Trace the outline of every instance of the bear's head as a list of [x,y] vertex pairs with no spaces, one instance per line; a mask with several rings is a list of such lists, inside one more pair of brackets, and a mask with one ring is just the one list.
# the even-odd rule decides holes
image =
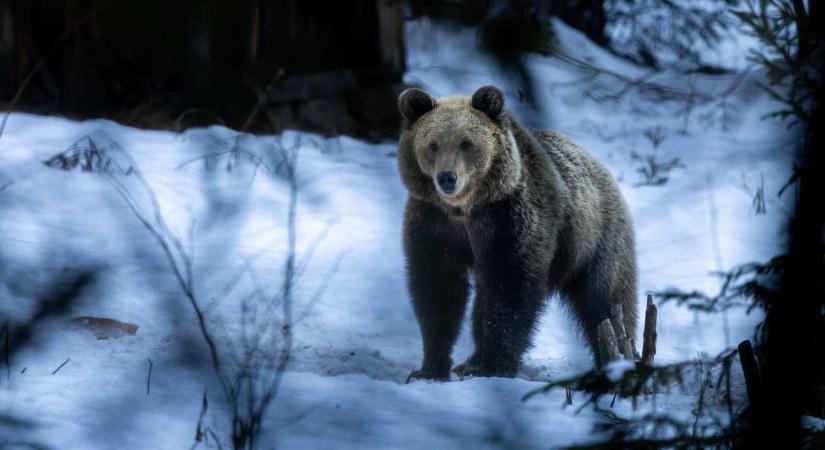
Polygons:
[[399,152],[399,163],[402,179],[412,197],[429,202],[442,202],[453,207],[465,208],[484,200],[494,200],[512,191],[521,179],[521,158],[512,130],[513,122],[504,109],[504,94],[494,86],[485,86],[478,89],[472,97],[447,97],[436,100],[420,89],[408,89],[401,94],[398,101],[403,123]]

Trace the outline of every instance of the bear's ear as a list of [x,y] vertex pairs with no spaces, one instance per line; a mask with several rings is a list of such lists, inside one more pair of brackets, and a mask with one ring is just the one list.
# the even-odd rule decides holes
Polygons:
[[410,88],[401,93],[398,99],[398,105],[401,115],[409,126],[418,120],[422,116],[436,107],[436,101],[425,92],[419,89],[414,88]]
[[494,86],[488,85],[480,88],[473,94],[471,103],[472,107],[482,112],[495,122],[504,110],[504,94],[497,88]]

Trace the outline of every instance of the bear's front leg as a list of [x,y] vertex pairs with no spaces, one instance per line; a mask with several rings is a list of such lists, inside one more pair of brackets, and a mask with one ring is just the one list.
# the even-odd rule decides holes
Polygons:
[[451,354],[460,330],[468,295],[468,272],[471,255],[466,240],[441,212],[421,202],[411,200],[407,207],[404,230],[409,289],[414,309],[422,335],[424,356],[421,369],[412,373],[409,378],[420,378],[448,380],[452,363]]
[[477,220],[469,233],[475,258],[473,268],[476,295],[473,313],[473,335],[476,346],[475,352],[465,363],[455,368],[455,372],[460,375],[499,376],[514,376],[519,370],[524,353],[529,349],[546,293],[546,283],[542,280],[543,266],[536,255],[540,253],[524,242],[528,235],[519,216],[513,218],[505,208],[493,210],[486,220]]
[[476,346],[475,352],[466,362],[454,369],[458,375],[496,376],[513,377],[519,370],[524,353],[530,348],[535,327],[539,317],[543,298],[541,291],[535,288],[537,281],[526,276],[514,276],[513,268],[503,268],[484,275],[478,275],[476,285],[477,290],[473,312],[473,335]]

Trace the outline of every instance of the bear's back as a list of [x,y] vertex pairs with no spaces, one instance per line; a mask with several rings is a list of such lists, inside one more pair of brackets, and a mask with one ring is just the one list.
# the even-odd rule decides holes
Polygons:
[[618,185],[607,168],[599,162],[585,150],[560,133],[552,131],[534,130],[534,135],[555,166],[569,194],[569,206],[575,212],[569,216],[569,225],[576,235],[579,246],[576,253],[584,255],[591,253],[605,236],[603,232],[619,223],[629,224],[630,220]]
[[574,200],[582,201],[588,196],[592,202],[594,194],[598,199],[606,196],[608,200],[615,200],[619,193],[619,188],[609,170],[588,152],[561,133],[555,131],[539,130],[533,130],[534,135],[555,165],[565,183],[570,190]]

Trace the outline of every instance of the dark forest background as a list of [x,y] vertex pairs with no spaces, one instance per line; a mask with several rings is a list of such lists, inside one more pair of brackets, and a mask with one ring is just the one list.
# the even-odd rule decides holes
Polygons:
[[[113,0],[4,0],[0,5],[0,100],[14,103],[16,109],[84,118],[105,117],[141,127],[179,128],[223,121],[231,127],[271,132],[293,127],[332,135],[344,133],[374,139],[396,136],[399,122],[394,99],[400,91],[405,66],[404,19],[423,16],[478,29],[480,45],[508,68],[525,71],[520,61],[526,53],[550,53],[552,33],[545,19],[555,15],[586,34],[594,42],[639,63],[655,68],[678,58],[690,64],[690,70],[719,71],[724,69],[707,65],[699,56],[698,48],[714,44],[731,24],[725,9],[732,1],[713,1],[708,9],[669,1],[631,1],[519,0],[503,2],[488,0],[441,1],[437,0],[357,0],[342,2],[283,0],[193,0],[128,2]],[[265,100],[269,117],[248,117],[250,110]],[[625,28],[627,32],[608,39],[608,24]],[[668,17],[668,22],[656,22],[657,15]],[[22,86],[21,97],[13,99]]]

